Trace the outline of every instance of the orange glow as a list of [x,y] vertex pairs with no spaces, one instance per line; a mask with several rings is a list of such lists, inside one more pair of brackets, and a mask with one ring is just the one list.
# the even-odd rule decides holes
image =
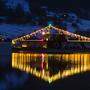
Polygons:
[[[24,72],[29,73],[36,76],[37,77],[49,82],[50,83],[57,80],[58,79],[64,78],[70,76],[74,75],[78,73],[85,72],[89,70],[90,70],[90,54],[82,54],[78,53],[74,54],[39,54],[23,53],[12,53],[12,67],[15,68],[20,69],[22,71],[26,71]],[[67,62],[67,64],[66,69],[63,69],[62,73],[61,70],[58,70],[57,74],[56,72],[55,74],[50,71],[51,69],[53,70],[51,65],[55,66],[54,65],[54,62],[58,64],[57,65],[61,62],[63,61],[63,62]],[[57,67],[56,65],[55,67]]]

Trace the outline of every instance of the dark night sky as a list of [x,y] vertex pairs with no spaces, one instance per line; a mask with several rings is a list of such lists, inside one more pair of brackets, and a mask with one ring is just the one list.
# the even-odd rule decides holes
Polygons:
[[74,11],[76,13],[80,16],[82,17],[89,18],[90,18],[90,0],[30,0],[31,7],[33,7],[37,9],[38,8],[40,8],[38,7],[45,5],[43,6],[48,6],[49,8],[53,8],[53,9],[57,8],[61,10],[61,11],[68,10]]
[[[32,13],[36,13],[36,12],[41,10],[40,7],[45,6],[46,6],[50,9],[55,9],[53,10],[57,9],[61,12],[62,11],[72,11],[76,13],[78,15],[82,17],[84,17],[88,19],[90,19],[90,7],[89,3],[90,5],[90,0],[3,0],[1,1],[7,1],[12,4],[12,2],[16,2],[14,1],[18,2],[19,1],[20,3],[23,2],[27,1],[25,2],[27,2],[28,6],[28,8],[30,4],[30,9]],[[24,8],[25,4],[25,3],[23,5]],[[29,11],[28,9],[27,11]]]
[[89,4],[90,6],[90,0],[30,0],[32,5],[32,3],[35,3],[39,4],[42,5],[40,4],[46,5],[50,5],[48,6],[55,7],[53,6],[58,7],[73,7],[71,6],[76,7],[90,8]]

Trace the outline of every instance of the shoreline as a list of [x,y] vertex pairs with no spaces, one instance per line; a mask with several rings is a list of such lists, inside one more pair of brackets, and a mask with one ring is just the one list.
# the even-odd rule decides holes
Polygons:
[[66,54],[77,53],[90,53],[90,48],[83,49],[75,48],[77,49],[73,48],[74,49],[70,48],[71,49],[67,48],[61,48],[63,49],[59,48],[58,49],[52,48],[44,49],[40,48],[42,49],[36,48],[32,49],[28,48],[17,48],[16,46],[16,48],[11,45],[11,42],[5,43],[7,42],[4,42],[0,44],[0,53],[6,54],[5,53],[5,52],[9,54],[9,55],[14,52],[28,53],[45,53],[50,54],[48,53],[55,54],[53,53],[58,54],[56,53],[64,54],[62,53]]
[[66,54],[77,53],[90,53],[90,52],[89,48],[88,50],[68,50],[70,49],[67,50],[63,49],[65,50],[61,49],[24,49],[26,48],[22,49],[12,48],[12,52],[26,53],[47,53],[58,54],[56,53],[64,54],[62,53]]

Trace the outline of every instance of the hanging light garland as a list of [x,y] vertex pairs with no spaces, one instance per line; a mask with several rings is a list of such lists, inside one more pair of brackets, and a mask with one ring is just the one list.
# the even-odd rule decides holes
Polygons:
[[19,41],[23,41],[27,39],[28,39],[34,35],[38,34],[36,33],[42,33],[40,34],[45,35],[48,30],[48,32],[53,29],[54,29],[58,31],[59,31],[59,33],[70,37],[73,38],[77,39],[78,40],[90,42],[90,38],[76,34],[66,31],[62,29],[57,28],[53,26],[50,24],[50,25],[46,27],[39,30],[35,31],[30,34],[24,35],[26,36],[19,37],[15,39],[12,40],[12,44],[15,44]]

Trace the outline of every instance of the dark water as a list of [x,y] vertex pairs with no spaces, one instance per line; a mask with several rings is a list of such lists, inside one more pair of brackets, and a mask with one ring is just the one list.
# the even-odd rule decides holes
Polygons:
[[8,44],[8,49],[6,48],[0,48],[0,90],[61,90],[59,89],[66,90],[66,89],[73,90],[89,90],[90,88],[90,72],[89,74],[90,68],[90,54],[88,53],[84,53],[66,54],[56,54],[38,53],[33,53],[18,51],[20,52],[12,52],[11,47],[10,49]]

